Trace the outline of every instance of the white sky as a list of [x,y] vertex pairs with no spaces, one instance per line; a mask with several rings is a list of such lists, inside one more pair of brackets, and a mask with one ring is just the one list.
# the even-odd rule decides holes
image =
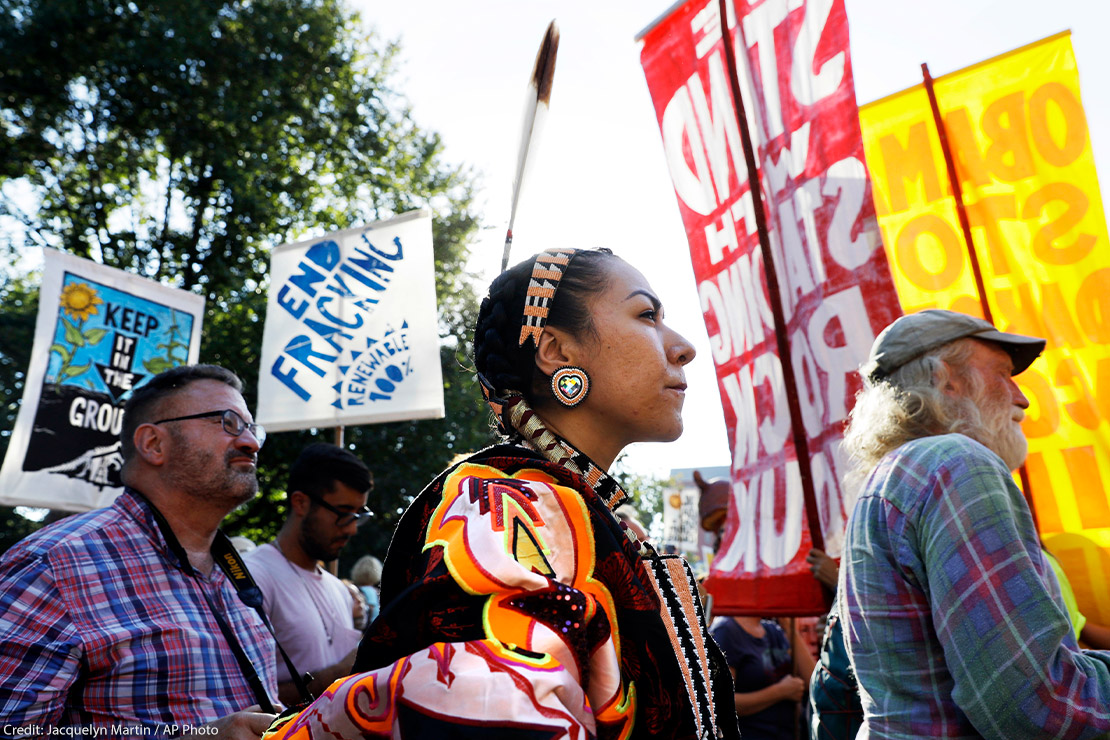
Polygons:
[[[448,161],[469,164],[482,174],[481,204],[488,227],[475,248],[472,266],[489,277],[497,274],[508,217],[526,85],[547,22],[557,20],[561,34],[551,107],[514,227],[513,262],[550,246],[609,247],[643,271],[664,302],[668,322],[692,341],[700,354],[687,370],[686,433],[674,444],[638,444],[629,449],[631,464],[643,471],[665,476],[670,469],[729,464],[730,455],[706,332],[701,317],[685,236],[634,36],[671,7],[666,0],[351,0],[367,22],[384,37],[402,42],[399,88],[412,102],[415,122],[442,135]],[[927,3],[901,0],[846,0],[857,100],[862,104],[919,83],[923,61],[935,77],[1070,28],[1097,162],[1103,165],[1110,143],[1110,76],[1110,48],[1104,35],[1110,27],[1110,3],[1103,0],[933,0]]]

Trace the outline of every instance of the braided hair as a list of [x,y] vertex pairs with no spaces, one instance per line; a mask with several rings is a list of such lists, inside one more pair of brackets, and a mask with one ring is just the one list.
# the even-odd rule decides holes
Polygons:
[[[506,270],[491,283],[488,294],[482,301],[474,332],[474,353],[475,367],[497,391],[518,390],[533,407],[543,398],[541,388],[546,388],[535,362],[536,345],[530,341],[520,347],[519,340],[527,289],[536,258],[533,256]],[[565,270],[552,301],[546,325],[563,329],[577,338],[593,332],[594,328],[587,302],[589,298],[604,291],[609,283],[605,262],[617,258],[609,249],[577,251]]]

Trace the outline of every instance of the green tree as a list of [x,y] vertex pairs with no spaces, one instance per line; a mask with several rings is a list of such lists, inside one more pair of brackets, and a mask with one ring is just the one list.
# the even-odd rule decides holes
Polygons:
[[[0,347],[0,383],[4,389],[2,410],[0,414],[0,460],[7,446],[19,407],[19,402],[30,357],[38,304],[37,275],[13,275],[0,283]],[[9,507],[0,507],[0,553],[37,528],[38,524],[24,517]]]
[[626,456],[622,454],[617,460],[613,470],[614,477],[629,496],[628,504],[636,513],[638,518],[654,539],[658,540],[663,535],[663,525],[664,496],[673,483],[673,479],[661,479],[648,474],[639,473],[628,468]]
[[[200,359],[230,367],[247,381],[247,403],[252,407],[265,312],[269,247],[425,207],[432,209],[447,411],[447,419],[347,429],[346,441],[374,470],[378,484],[371,501],[380,515],[348,552],[355,557],[363,547],[383,551],[398,509],[458,451],[482,446],[488,439],[475,387],[459,358],[477,304],[464,267],[469,241],[477,227],[470,171],[444,163],[439,136],[413,125],[406,100],[391,84],[399,48],[376,37],[338,0],[152,0],[139,4],[113,0],[0,0],[0,247],[10,265],[31,246],[54,247],[205,295],[207,303]],[[0,296],[18,296],[18,305],[5,300],[0,329],[0,383],[5,401],[0,446],[6,447],[22,388],[35,312],[35,293],[25,277],[10,269],[0,272]],[[332,439],[332,430],[272,435],[259,459],[263,495],[234,516],[226,528],[264,540],[276,533],[287,467],[304,443]]]

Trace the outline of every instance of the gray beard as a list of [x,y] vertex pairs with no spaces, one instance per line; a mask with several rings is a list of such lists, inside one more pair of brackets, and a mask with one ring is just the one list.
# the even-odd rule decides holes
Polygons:
[[999,396],[993,397],[981,388],[974,388],[971,396],[968,400],[978,409],[979,420],[968,430],[967,434],[989,448],[1001,458],[1010,470],[1018,469],[1025,461],[1028,450],[1028,444],[1020,425],[1013,420],[1013,405],[1008,397]]

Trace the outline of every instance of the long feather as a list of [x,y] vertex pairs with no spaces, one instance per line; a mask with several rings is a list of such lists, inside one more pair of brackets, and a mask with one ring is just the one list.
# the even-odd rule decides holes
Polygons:
[[526,98],[523,128],[513,184],[512,202],[501,267],[502,272],[507,269],[513,237],[512,233],[523,183],[525,179],[530,154],[538,138],[549,107],[555,65],[559,40],[559,33],[556,23],[552,20],[545,33],[544,38],[537,55]]

